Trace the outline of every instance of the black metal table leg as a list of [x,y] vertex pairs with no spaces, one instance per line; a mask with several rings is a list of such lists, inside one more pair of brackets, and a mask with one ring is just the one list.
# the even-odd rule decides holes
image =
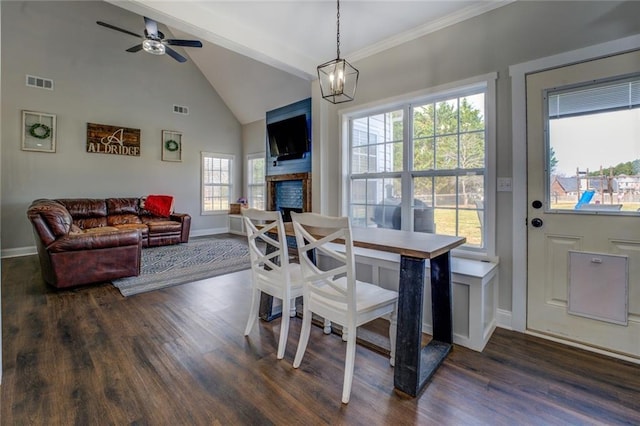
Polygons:
[[452,313],[450,256],[448,252],[430,260],[432,308],[433,340],[425,347],[421,349],[422,318],[425,277],[425,260],[401,255],[396,348],[396,355],[394,375],[394,384],[397,389],[412,396],[416,396],[421,391],[450,351],[452,342]]

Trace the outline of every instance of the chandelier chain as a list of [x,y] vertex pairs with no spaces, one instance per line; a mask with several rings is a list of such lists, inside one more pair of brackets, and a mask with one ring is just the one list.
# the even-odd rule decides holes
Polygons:
[[337,59],[341,58],[340,57],[340,2],[341,1],[337,0]]

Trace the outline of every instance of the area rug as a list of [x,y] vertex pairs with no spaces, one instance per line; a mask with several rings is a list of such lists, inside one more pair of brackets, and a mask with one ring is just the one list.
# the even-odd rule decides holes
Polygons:
[[248,247],[246,241],[238,238],[196,238],[187,243],[167,246],[147,248],[142,250],[141,267],[140,276],[117,279],[112,282],[120,291],[123,296],[129,296],[225,274],[250,268],[250,261]]

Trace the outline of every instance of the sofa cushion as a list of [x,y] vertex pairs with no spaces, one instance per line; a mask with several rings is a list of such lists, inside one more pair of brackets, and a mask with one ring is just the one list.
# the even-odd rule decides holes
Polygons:
[[92,234],[96,235],[106,233],[117,231],[119,230],[119,228],[111,226],[103,226],[105,227],[90,228],[83,230],[80,231],[80,233],[87,234]]
[[57,201],[64,205],[74,219],[74,221],[80,219],[103,217],[107,217],[107,209],[105,199],[59,199]]
[[107,219],[107,223],[109,226],[113,226],[125,224],[141,224],[142,222],[139,216],[134,214],[117,214],[115,215],[109,215]]
[[173,232],[180,233],[182,229],[182,224],[178,222],[166,220],[157,220],[155,221],[151,221],[146,224],[148,226],[150,234],[160,233],[164,233]]
[[138,198],[106,198],[107,209],[109,216],[114,215],[129,214],[133,215],[137,215],[140,213],[139,206],[139,202],[140,202]]
[[51,200],[36,200],[28,210],[28,215],[40,216],[50,230],[56,238],[68,234],[71,229],[73,219],[67,208],[61,203]]
[[143,236],[146,236],[148,233],[148,229],[147,225],[140,223],[124,223],[122,224],[114,225],[115,228],[122,230],[140,230]]

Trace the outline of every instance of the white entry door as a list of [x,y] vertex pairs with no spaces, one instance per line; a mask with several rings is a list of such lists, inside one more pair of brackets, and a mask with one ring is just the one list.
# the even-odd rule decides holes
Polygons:
[[527,75],[528,215],[528,273],[527,328],[533,331],[640,359],[640,52],[632,52]]

